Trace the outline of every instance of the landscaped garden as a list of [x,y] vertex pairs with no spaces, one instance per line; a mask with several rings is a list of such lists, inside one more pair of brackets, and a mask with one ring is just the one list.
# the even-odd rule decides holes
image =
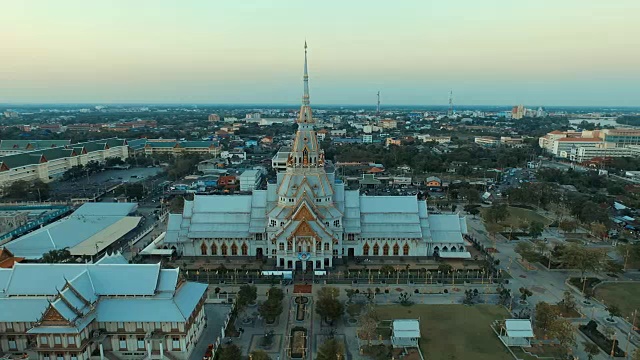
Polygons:
[[[523,222],[529,223],[538,222],[542,223],[546,226],[550,224],[551,220],[539,214],[535,211],[513,206],[507,206],[508,215],[506,219],[500,222],[501,225],[518,229]],[[484,214],[489,208],[484,208],[480,211]]]
[[640,284],[634,283],[627,283],[622,282],[618,283],[605,283],[600,285],[595,288],[595,298],[604,302],[607,306],[614,305],[618,307],[623,317],[632,317],[635,310],[640,310]]
[[302,327],[294,327],[291,331],[291,338],[289,346],[290,346],[290,358],[303,358],[306,356],[307,344],[307,330]]
[[431,360],[467,359],[484,360],[510,360],[514,357],[507,351],[496,335],[489,327],[494,320],[509,318],[507,310],[499,306],[489,305],[462,306],[458,305],[414,305],[409,307],[398,305],[376,306],[376,312],[380,320],[407,319],[420,319],[420,328],[422,337],[419,343],[420,348],[425,358]]

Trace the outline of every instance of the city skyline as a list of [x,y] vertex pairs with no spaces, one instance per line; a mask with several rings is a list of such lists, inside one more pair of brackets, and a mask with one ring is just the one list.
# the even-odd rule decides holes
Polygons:
[[381,105],[445,105],[452,89],[455,105],[504,105],[521,104],[556,106],[637,106],[640,93],[637,84],[640,74],[634,66],[640,58],[640,40],[629,35],[640,32],[640,24],[632,20],[640,11],[640,4],[629,0],[603,5],[595,1],[539,1],[533,4],[495,0],[478,4],[468,1],[441,4],[410,1],[366,6],[364,2],[302,2],[284,1],[269,5],[259,2],[192,3],[190,7],[174,7],[172,1],[98,4],[69,1],[52,3],[32,1],[7,4],[0,31],[6,53],[0,59],[0,103],[106,103],[295,104],[299,97],[299,83],[302,75],[300,51],[306,37],[309,44],[311,91],[314,103],[326,105],[375,104],[377,91],[381,91]]

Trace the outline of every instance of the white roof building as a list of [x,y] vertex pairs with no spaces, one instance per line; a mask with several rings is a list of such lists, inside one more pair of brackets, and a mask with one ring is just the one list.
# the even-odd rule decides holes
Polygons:
[[[13,329],[12,334],[0,333],[0,343],[13,342],[9,350],[20,352],[36,350],[39,359],[53,357],[52,353],[67,354],[68,358],[89,359],[91,352],[99,349],[103,360],[105,348],[117,350],[123,353],[137,351],[142,358],[158,350],[161,352],[171,350],[176,357],[185,360],[193,349],[195,342],[187,340],[201,333],[204,323],[203,307],[207,288],[206,284],[182,281],[179,276],[179,269],[162,269],[160,264],[129,264],[125,258],[118,254],[107,256],[94,264],[30,264],[16,263],[12,269],[0,269],[0,326]],[[120,342],[122,336],[130,338],[135,335],[138,339],[130,344]],[[34,338],[30,346],[26,338]]]
[[418,347],[418,342],[421,336],[420,331],[420,327],[419,320],[415,319],[401,319],[397,320],[394,320],[392,324],[392,343],[393,347]]
[[185,201],[183,215],[170,215],[166,234],[163,244],[186,256],[249,256],[274,259],[278,268],[289,270],[297,268],[322,270],[332,266],[334,259],[359,256],[368,257],[417,257],[436,256],[454,258],[469,258],[462,235],[467,233],[466,220],[456,215],[429,215],[426,202],[414,196],[365,196],[354,190],[347,190],[344,183],[336,177],[332,166],[325,160],[323,150],[319,147],[309,100],[308,80],[305,49],[304,91],[302,104],[297,121],[298,127],[292,146],[285,152],[279,152],[273,161],[284,170],[277,173],[277,181],[267,185],[267,190],[254,190],[251,195],[226,196],[222,195],[195,196],[193,201]]
[[534,337],[531,321],[527,319],[507,319],[505,322],[504,327],[500,329],[500,340],[507,346],[530,346],[530,339]]
[[61,219],[3,245],[16,256],[32,260],[39,259],[46,253],[52,250],[58,250],[68,248],[72,256],[80,256],[84,255],[93,256],[99,253],[134,229],[139,223],[142,217],[128,216],[137,210],[137,203],[85,203],[69,216]]

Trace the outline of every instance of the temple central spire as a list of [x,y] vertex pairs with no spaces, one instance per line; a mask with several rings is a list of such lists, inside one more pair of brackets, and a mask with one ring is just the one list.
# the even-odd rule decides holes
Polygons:
[[310,105],[309,96],[308,76],[307,57],[307,43],[305,39],[304,52],[305,50],[304,69],[304,73],[303,77],[304,85],[304,91],[303,95],[302,104],[307,106]]
[[302,100],[302,104],[297,122],[297,123],[302,124],[309,124],[313,123],[312,112],[310,105],[309,86],[308,82],[309,76],[308,76],[307,53],[307,43],[305,40],[304,49],[304,72],[303,79],[304,87]]
[[304,83],[304,90],[301,108],[297,120],[298,127],[290,155],[288,161],[289,168],[316,167],[324,167],[324,155],[320,148],[314,128],[314,122],[309,99],[308,70],[307,57],[307,44],[305,40],[304,51],[305,51],[304,66],[304,73],[303,77]]

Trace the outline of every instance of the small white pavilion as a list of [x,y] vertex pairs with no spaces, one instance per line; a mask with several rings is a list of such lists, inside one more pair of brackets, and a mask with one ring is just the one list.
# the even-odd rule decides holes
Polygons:
[[418,341],[421,336],[420,333],[419,320],[415,319],[402,319],[398,320],[394,320],[392,324],[392,344],[394,348],[414,347],[418,347]]
[[500,340],[507,346],[516,346],[527,347],[531,346],[530,341],[534,336],[531,321],[527,319],[507,319],[504,326],[500,330]]

